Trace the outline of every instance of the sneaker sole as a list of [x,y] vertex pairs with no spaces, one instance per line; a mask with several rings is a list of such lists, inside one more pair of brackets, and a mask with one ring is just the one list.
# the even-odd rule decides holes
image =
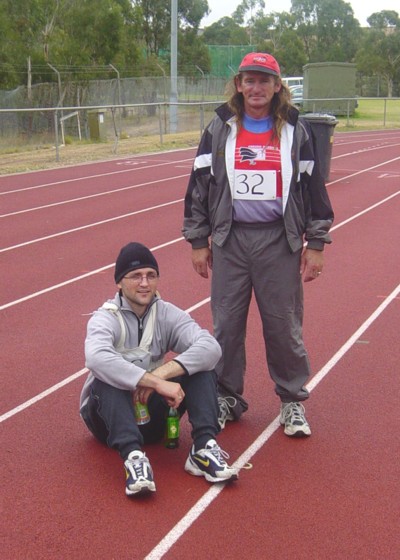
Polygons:
[[184,468],[186,472],[192,475],[200,477],[201,476],[205,478],[209,482],[221,482],[234,481],[238,479],[238,473],[232,473],[231,475],[224,478],[218,477],[214,477],[208,473],[201,470],[188,458]]
[[140,494],[145,494],[151,492],[155,492],[156,488],[154,482],[153,483],[147,484],[138,488],[139,489],[133,490],[126,488],[125,492],[127,496],[134,496]]
[[281,418],[279,418],[279,422],[282,427],[284,426],[284,432],[287,436],[292,437],[307,437],[311,435],[311,429],[307,426],[293,426],[289,428],[285,426],[285,422],[286,421]]
[[312,434],[310,428],[300,427],[299,427],[295,429],[291,428],[289,429],[285,427],[284,432],[287,436],[292,437],[308,437]]
[[221,429],[221,430],[225,428],[226,422],[230,421],[231,422],[235,421],[235,419],[233,415],[232,415],[225,417],[224,421],[222,421],[218,420],[219,425]]

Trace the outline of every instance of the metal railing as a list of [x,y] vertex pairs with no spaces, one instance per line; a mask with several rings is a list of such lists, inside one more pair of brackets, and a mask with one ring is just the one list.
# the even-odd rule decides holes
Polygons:
[[[203,100],[199,102],[173,103],[166,102],[150,103],[36,108],[0,109],[0,151],[19,149],[26,147],[50,144],[54,145],[56,162],[60,159],[60,146],[77,141],[105,142],[112,138],[113,142],[112,153],[117,153],[119,141],[125,138],[152,136],[163,145],[166,134],[198,131],[199,138],[207,123],[212,119],[215,109],[224,100]],[[328,99],[304,99],[300,109],[304,112],[335,114],[335,104],[340,103],[340,113],[347,127],[355,125],[354,111],[357,103],[372,102],[375,120],[368,119],[372,126],[383,126],[400,127],[400,98],[330,98]],[[171,131],[169,115],[172,107],[177,113],[177,121]]]

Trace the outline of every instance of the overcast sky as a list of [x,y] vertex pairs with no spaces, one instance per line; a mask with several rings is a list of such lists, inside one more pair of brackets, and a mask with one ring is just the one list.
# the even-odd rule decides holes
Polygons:
[[[400,14],[400,4],[399,0],[382,0],[382,3],[369,0],[352,0],[348,1],[352,6],[355,18],[358,19],[362,26],[367,26],[366,18],[373,13],[385,10],[393,10]],[[211,12],[209,16],[201,21],[201,26],[204,27],[210,25],[221,18],[226,16],[230,16],[236,8],[241,2],[241,0],[208,0],[208,4],[210,8]],[[264,12],[267,13],[275,12],[290,11],[291,4],[291,0],[265,0],[266,6]]]

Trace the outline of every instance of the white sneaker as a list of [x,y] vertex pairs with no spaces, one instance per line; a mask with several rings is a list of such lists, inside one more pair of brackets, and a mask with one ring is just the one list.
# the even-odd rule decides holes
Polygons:
[[219,407],[218,420],[221,430],[225,428],[226,421],[234,421],[235,418],[231,410],[237,403],[237,399],[231,396],[225,397],[218,397],[218,403]]
[[135,450],[130,453],[124,464],[126,475],[126,495],[130,496],[150,491],[154,493],[156,489],[153,477],[153,472],[146,454],[139,450]]
[[280,417],[279,418],[280,424],[285,426],[284,433],[289,436],[296,437],[310,436],[311,432],[310,427],[305,417],[305,410],[303,405],[299,402],[281,403]]
[[195,451],[193,446],[190,452],[185,465],[185,470],[195,476],[204,476],[207,481],[212,482],[224,482],[230,480],[238,480],[238,469],[227,464],[224,458],[229,458],[228,454],[220,448],[214,439],[210,439],[207,443],[204,449]]

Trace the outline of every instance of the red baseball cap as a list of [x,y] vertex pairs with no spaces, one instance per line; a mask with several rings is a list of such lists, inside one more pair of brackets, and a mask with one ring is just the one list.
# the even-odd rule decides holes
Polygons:
[[248,53],[243,59],[239,67],[239,72],[243,72],[252,71],[262,72],[278,76],[280,75],[280,68],[278,63],[275,58],[271,55],[266,53],[256,53]]

